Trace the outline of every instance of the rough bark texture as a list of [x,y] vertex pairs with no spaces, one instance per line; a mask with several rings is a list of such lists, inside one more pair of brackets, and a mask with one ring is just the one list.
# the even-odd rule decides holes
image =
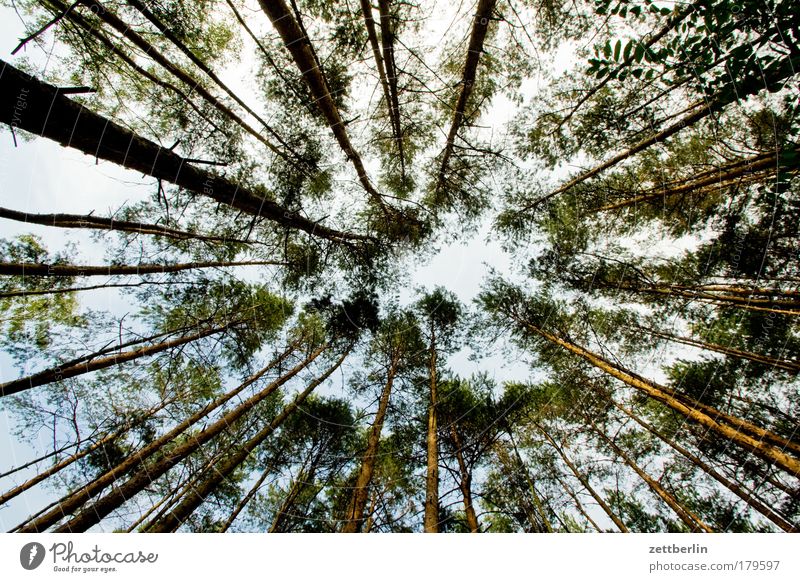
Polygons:
[[384,201],[370,181],[360,156],[351,143],[345,124],[331,95],[328,84],[318,65],[309,39],[284,0],[259,0],[260,5],[281,37],[310,90],[315,103],[326,119],[339,145],[355,169],[362,185],[375,203],[384,208]]
[[279,205],[262,194],[248,189],[210,172],[188,164],[185,159],[168,149],[137,135],[125,128],[89,110],[60,93],[58,88],[41,82],[0,60],[0,122],[56,141],[66,147],[72,147],[84,153],[177,185],[197,194],[203,195],[252,215],[263,217],[289,229],[296,229],[337,242],[368,239],[368,237],[340,232],[324,227]]
[[167,227],[162,225],[131,221],[88,215],[79,215],[59,213],[51,214],[39,214],[22,212],[0,207],[0,217],[29,224],[35,224],[63,228],[80,228],[115,231],[160,236],[176,240],[195,240],[199,241],[224,244],[228,243],[251,244],[255,241],[195,233]]
[[468,527],[471,533],[480,533],[480,526],[473,504],[471,488],[472,480],[472,476],[464,459],[462,442],[455,423],[450,425],[450,430],[456,450],[455,453],[459,469],[459,485],[462,495],[466,518]]
[[786,532],[798,532],[798,527],[788,522],[737,484],[728,479],[696,455],[664,435],[654,427],[642,419],[631,410],[608,398],[611,403],[650,433],[654,435],[692,462],[696,466],[736,495],[751,507],[766,517]]
[[59,381],[159,353],[203,338],[211,335],[223,332],[242,321],[235,321],[224,325],[201,330],[193,334],[186,335],[153,345],[139,348],[105,357],[98,358],[76,364],[51,368],[26,377],[0,384],[0,397],[8,396],[38,386]]
[[714,533],[714,530],[707,525],[695,514],[684,506],[659,483],[634,462],[632,458],[619,447],[612,440],[596,427],[592,425],[596,434],[613,450],[615,454],[621,458],[638,476],[644,480],[654,493],[664,501],[678,516],[691,531],[696,532]]
[[246,262],[198,262],[178,264],[163,264],[118,265],[100,266],[56,264],[6,263],[0,262],[0,275],[18,276],[63,277],[106,276],[155,274],[179,272],[186,270],[221,267],[280,265],[286,265],[286,263],[271,261],[248,261]]
[[646,332],[667,340],[704,349],[710,351],[726,355],[740,358],[781,369],[787,371],[795,373],[800,372],[800,362],[795,362],[771,357],[726,346],[662,332],[648,328],[641,328]]
[[783,448],[796,448],[796,445],[776,435],[740,419],[734,418],[685,397],[681,397],[672,390],[645,379],[575,344],[529,324],[524,324],[533,332],[583,359],[612,376],[640,391],[690,420],[711,430],[721,437],[730,440],[744,449],[794,475],[800,476],[800,460],[786,453]]
[[773,155],[760,155],[737,163],[734,167],[723,168],[709,176],[702,177],[696,176],[690,181],[679,186],[658,188],[640,193],[617,202],[598,208],[596,212],[610,211],[635,205],[642,202],[657,200],[661,201],[674,196],[685,194],[704,194],[718,192],[725,188],[768,178],[778,172],[777,157]]
[[259,431],[244,444],[214,466],[207,477],[185,494],[182,501],[162,519],[148,530],[155,533],[174,532],[236,468],[242,464],[253,451],[271,435],[300,405],[313,391],[337,370],[350,351],[346,351],[323,375],[315,379],[284,408],[273,421]]
[[426,491],[424,521],[423,528],[426,533],[439,533],[439,477],[438,454],[437,383],[436,371],[437,358],[434,326],[431,322],[431,338],[429,368],[429,385],[430,389],[427,424],[426,443],[427,455]]
[[398,83],[398,74],[395,66],[394,51],[394,28],[392,24],[392,16],[390,8],[390,0],[378,0],[380,15],[380,21],[381,37],[389,95],[388,105],[395,128],[395,137],[398,149],[398,153],[401,169],[401,175],[405,177],[405,158],[402,126],[400,114]]
[[639,142],[588,171],[568,181],[552,192],[523,207],[522,211],[531,210],[554,197],[595,176],[657,143],[661,143],[684,129],[693,125],[713,114],[721,111],[732,102],[757,93],[762,90],[774,91],[781,88],[783,81],[793,75],[800,62],[800,58],[786,59],[767,73],[751,76],[740,81],[723,95],[709,101],[707,105],[678,121],[666,128]]
[[[131,455],[115,467],[59,502],[58,508],[24,525],[19,531],[31,533],[44,531],[66,516],[74,512],[107,487],[142,463],[194,424],[254,383],[270,369],[288,356],[291,350],[287,350],[275,360],[234,389],[216,399],[140,450]],[[149,484],[148,471],[160,470],[161,474],[179,462],[201,444],[200,437],[204,443],[226,428],[229,424],[242,416],[249,408],[264,399],[282,384],[301,371],[310,358],[306,360],[224,415],[221,419],[197,434],[193,439],[171,451],[169,455],[141,470],[127,482],[93,505],[86,508],[73,521],[71,527],[87,529],[98,522],[128,499],[128,494],[133,495]]]
[[131,429],[143,423],[171,403],[173,399],[166,399],[157,405],[152,407],[143,414],[128,422],[94,442],[89,446],[67,457],[47,468],[47,469],[21,484],[13,488],[0,496],[0,506],[5,503],[74,463],[90,454],[106,444],[115,440]]
[[461,90],[455,108],[452,122],[442,156],[436,183],[436,189],[442,188],[446,180],[446,175],[454,148],[457,135],[465,120],[467,104],[473,91],[478,66],[489,24],[496,4],[496,0],[479,0],[474,19],[465,64],[461,81]]
[[341,531],[345,533],[356,533],[360,531],[365,519],[364,513],[367,504],[369,488],[376,462],[379,448],[380,438],[388,407],[395,375],[395,370],[392,366],[389,371],[388,378],[380,398],[379,405],[368,439],[367,448],[354,487],[351,501],[349,505],[347,517]]

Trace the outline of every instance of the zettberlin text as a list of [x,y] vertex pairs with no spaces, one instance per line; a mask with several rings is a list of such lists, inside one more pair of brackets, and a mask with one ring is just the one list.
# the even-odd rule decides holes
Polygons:
[[689,546],[679,546],[675,544],[670,545],[656,546],[649,546],[649,553],[664,554],[704,554],[708,553],[708,547],[697,544],[693,544]]

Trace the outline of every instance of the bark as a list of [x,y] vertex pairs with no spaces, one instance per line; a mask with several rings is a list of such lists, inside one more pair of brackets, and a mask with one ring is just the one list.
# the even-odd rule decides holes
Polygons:
[[135,221],[118,220],[114,219],[89,215],[57,214],[35,214],[22,212],[0,207],[0,217],[29,224],[35,224],[63,228],[82,228],[126,232],[159,236],[176,240],[193,240],[205,242],[228,244],[232,243],[245,244],[253,244],[259,242],[234,238],[200,234],[172,228],[156,224],[151,224]]
[[186,335],[156,344],[131,350],[70,365],[61,365],[57,367],[44,370],[35,374],[0,384],[0,397],[8,396],[39,386],[63,380],[163,352],[192,342],[214,334],[221,333],[242,322],[242,320],[236,320],[220,326],[204,329],[193,334]]
[[754,362],[767,365],[794,373],[800,372],[800,363],[771,357],[730,347],[667,333],[648,328],[640,328],[644,331],[656,336],[673,342],[700,348],[705,350],[748,360]]
[[748,310],[772,313],[791,316],[800,316],[800,299],[774,299],[761,297],[745,296],[738,294],[721,294],[695,287],[656,283],[650,284],[635,282],[604,282],[596,281],[597,285],[607,288],[644,294],[668,297],[689,299],[724,307],[731,307]]
[[[397,81],[398,77],[395,65],[394,50],[394,32],[392,24],[392,17],[390,7],[390,0],[378,0],[380,19],[381,36],[389,95],[387,103],[395,128],[395,136],[401,169],[401,175],[405,178],[405,159],[402,127],[400,113],[398,85]],[[361,0],[365,2],[369,0]]]
[[154,524],[158,522],[182,496],[194,488],[201,480],[203,475],[218,461],[225,455],[226,451],[222,450],[216,452],[193,473],[191,473],[181,480],[181,483],[176,487],[155,506],[148,513],[148,517],[153,514],[158,507],[160,507],[156,514],[145,525],[141,525],[144,519],[138,520],[139,532],[146,532]]
[[446,174],[455,146],[457,135],[465,120],[468,101],[473,91],[480,57],[496,3],[496,0],[479,0],[474,19],[461,81],[461,90],[454,111],[453,118],[439,168],[435,189],[440,190],[446,181]]
[[186,494],[181,502],[162,519],[150,528],[149,532],[162,533],[175,531],[205,500],[217,487],[231,475],[236,468],[243,464],[256,448],[264,442],[303,402],[315,389],[332,375],[340,366],[349,353],[348,348],[334,364],[319,377],[309,383],[308,387],[296,396],[271,423],[259,431],[242,446],[214,466],[208,477]]
[[552,192],[524,206],[521,210],[526,212],[563,193],[657,143],[661,143],[679,132],[720,111],[733,102],[755,94],[762,90],[773,91],[780,89],[783,81],[793,75],[800,59],[794,58],[786,58],[769,71],[764,71],[760,74],[750,76],[739,82],[727,92],[708,101],[707,105],[660,131],[634,145],[604,162],[568,181]]
[[[229,138],[231,134],[221,127],[195,104],[183,90],[171,83],[159,78],[143,67],[138,64],[126,53],[110,39],[100,31],[97,26],[89,22],[77,11],[73,10],[67,13],[67,20],[90,34],[118,57],[122,61],[134,71],[151,82],[178,96],[194,110],[198,117],[210,124],[213,128]],[[60,0],[48,0],[55,5],[61,5]]]
[[798,532],[798,527],[788,522],[763,503],[737,484],[731,481],[701,459],[682,446],[667,437],[632,411],[606,396],[613,405],[632,419],[650,433],[654,435],[664,442],[726,488],[736,495],[755,510],[787,532]]
[[[216,75],[210,67],[192,51],[152,12],[140,0],[127,0],[129,4],[138,10],[149,21],[193,63],[232,99],[263,126],[283,147],[287,151],[296,159],[288,161],[295,163],[300,160],[305,166],[305,160],[294,150],[285,141],[267,122],[250,107]],[[281,151],[281,156],[287,159],[286,155]]]
[[87,447],[54,464],[32,478],[8,491],[0,496],[0,506],[20,494],[90,454],[104,445],[118,438],[154,415],[171,403],[174,399],[168,399],[151,408],[142,416],[127,422],[116,430],[107,434]]
[[534,424],[541,433],[558,454],[581,484],[590,494],[619,529],[623,533],[629,533],[628,529],[622,521],[611,509],[605,501],[591,486],[587,478],[584,477],[556,441],[542,425],[535,422]]
[[629,466],[638,476],[644,480],[654,493],[664,501],[689,528],[692,532],[697,532],[714,533],[714,530],[707,525],[695,514],[690,510],[682,505],[677,499],[664,489],[659,482],[654,479],[635,463],[632,458],[628,455],[607,436],[592,423],[590,423],[595,432],[607,446]]
[[360,0],[361,10],[364,18],[365,26],[375,62],[377,71],[387,107],[390,113],[390,121],[393,133],[397,140],[399,135],[398,125],[394,116],[392,95],[389,86],[384,65],[384,59],[382,55],[372,11],[372,7],[369,0]]
[[435,341],[435,328],[431,321],[431,337],[429,369],[429,375],[430,399],[428,407],[428,416],[426,440],[427,457],[426,492],[423,530],[427,533],[438,533],[439,529],[439,471],[438,456],[437,379],[436,375],[437,357]]
[[[537,492],[533,481],[531,478],[526,466],[514,440],[512,432],[509,427],[508,433],[517,464],[518,469],[524,478],[529,489],[532,501],[539,519],[532,519],[529,514],[530,523],[537,532],[542,530],[546,533],[553,533],[553,526],[547,516],[543,502]],[[504,461],[513,470],[514,464],[508,458]]]
[[459,481],[459,487],[462,493],[466,519],[468,527],[471,533],[480,533],[480,526],[473,504],[471,488],[472,481],[472,477],[463,455],[463,449],[462,442],[455,423],[450,425],[450,430],[456,450],[455,451],[456,458],[458,463],[460,476]]
[[[292,345],[289,349],[234,389],[218,397],[163,435],[128,457],[116,466],[77,491],[67,496],[59,502],[59,508],[24,526],[20,531],[35,532],[44,531],[65,516],[74,512],[107,487],[140,465],[197,422],[233,398],[258,380],[268,371],[286,359],[296,346]],[[306,360],[233,409],[188,441],[154,462],[149,467],[158,466],[162,474],[204,443],[226,428],[225,421],[232,422],[238,419],[252,406],[269,396],[274,390],[300,372],[310,359]],[[82,520],[75,525],[85,524],[86,529],[96,523],[127,500],[126,491],[137,492],[150,484],[146,466],[125,484],[92,506],[106,512],[101,516],[85,510],[81,512]],[[318,355],[318,351],[312,354],[312,359]]]
[[231,0],[225,0],[237,20],[257,46],[263,57],[275,73],[293,93],[299,102],[301,102],[313,117],[314,111],[310,105],[304,101],[304,97],[287,76],[283,68],[279,66],[272,57],[259,38],[248,25],[235,5]]
[[602,532],[602,530],[596,522],[590,516],[581,503],[576,494],[562,478],[557,475],[554,477],[558,483],[571,498],[580,514],[588,521],[597,532]]
[[162,264],[118,265],[101,266],[56,264],[10,263],[0,262],[0,275],[27,277],[35,276],[44,277],[73,277],[138,275],[171,273],[195,269],[246,266],[287,265],[287,263],[272,261],[216,262],[197,262],[177,264]]
[[592,212],[601,212],[615,210],[654,200],[665,200],[670,197],[685,194],[704,194],[718,192],[728,187],[765,179],[775,175],[778,170],[777,160],[774,154],[769,156],[759,155],[744,161],[738,162],[736,167],[725,171],[721,168],[711,176],[697,177],[685,184],[670,188],[657,188],[650,192],[643,192],[618,202],[603,206]]
[[113,284],[107,284],[79,287],[75,287],[57,288],[45,290],[40,289],[34,290],[24,290],[0,293],[0,298],[22,297],[47,295],[68,293],[93,290],[119,288],[139,287],[147,285],[169,285],[186,284],[190,285],[197,284],[192,282],[170,281],[142,281],[137,283]]
[[786,453],[784,449],[796,450],[798,445],[764,429],[757,427],[746,421],[732,417],[678,393],[671,389],[641,377],[619,365],[615,364],[580,346],[527,323],[522,323],[532,332],[578,356],[613,377],[641,392],[689,420],[710,430],[722,438],[727,439],[744,449],[794,475],[800,476],[800,460]]
[[313,482],[314,476],[313,470],[307,477],[302,469],[293,481],[289,491],[286,497],[277,511],[272,523],[267,533],[277,533],[287,531],[286,526],[286,522],[289,511],[302,491],[305,485]]
[[256,482],[247,493],[239,502],[222,527],[220,533],[226,532],[231,526],[244,508],[257,493],[270,474],[272,467],[267,467]]
[[365,510],[367,502],[369,488],[377,459],[381,434],[387,411],[396,372],[396,363],[392,363],[389,369],[387,381],[381,395],[377,412],[368,439],[367,448],[353,490],[352,498],[349,505],[346,519],[341,531],[345,533],[358,533],[361,529],[365,519]]
[[[174,63],[174,61],[160,52],[143,37],[136,32],[126,23],[97,0],[82,0],[81,4],[91,10],[92,14],[111,27],[171,74],[185,84],[226,117],[232,120],[276,154],[287,159],[286,154],[274,144],[268,140],[237,114],[208,91],[200,82]],[[61,8],[65,4],[60,0],[49,0],[54,6]],[[72,18],[76,12],[72,12],[66,17],[80,23],[80,19]],[[83,20],[84,24],[92,25]]]
[[0,60],[0,122],[53,140],[99,159],[107,160],[125,167],[168,182],[255,216],[261,216],[289,229],[297,229],[336,242],[343,242],[370,239],[362,235],[349,234],[326,228],[266,198],[264,194],[239,185],[213,173],[188,164],[185,159],[170,150],[139,136],[106,118],[92,112],[60,93],[58,88],[41,82]]
[[319,67],[309,39],[289,7],[284,0],[259,0],[262,9],[269,18],[273,26],[280,36],[309,88],[315,103],[325,118],[339,145],[355,169],[363,188],[381,208],[386,207],[382,198],[370,181],[360,155],[353,146],[340,113],[330,93],[329,87],[322,71]]

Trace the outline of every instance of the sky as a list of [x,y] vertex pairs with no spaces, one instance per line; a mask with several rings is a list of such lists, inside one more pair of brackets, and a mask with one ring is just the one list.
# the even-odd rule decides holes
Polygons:
[[[94,159],[44,139],[22,139],[16,148],[5,125],[0,130],[0,206],[28,212],[63,212],[111,216],[118,208],[152,195],[155,181],[107,162],[96,163]],[[487,218],[480,227],[477,234],[468,240],[443,245],[439,252],[422,264],[410,261],[407,279],[412,284],[399,290],[398,299],[402,305],[412,300],[415,288],[431,288],[441,285],[454,292],[463,303],[470,304],[480,291],[482,283],[491,268],[505,274],[513,272],[520,267],[501,247],[501,242],[491,236],[491,218]],[[532,379],[528,364],[499,349],[476,360],[468,348],[448,358],[449,367],[462,378],[479,371],[487,372],[496,382]],[[106,261],[104,245],[93,240],[86,232],[57,229],[2,220],[0,224],[0,237],[7,238],[24,233],[39,234],[50,251],[58,250],[67,238],[77,243],[83,264],[102,264]],[[13,438],[14,421],[0,402],[0,473],[33,457],[35,452],[27,445]],[[6,530],[43,505],[53,496],[38,487],[0,510],[0,527]],[[85,307],[106,311],[122,317],[131,307],[123,296],[112,289],[80,293],[80,299]],[[0,8],[0,58],[6,59],[22,34],[21,23],[10,8]],[[234,91],[248,94],[245,79],[251,78],[252,64],[243,59],[225,69],[222,75]],[[483,124],[499,129],[514,115],[515,106],[503,97],[498,97],[482,120]],[[574,62],[575,46],[562,46],[549,64],[549,74],[557,75]],[[0,381],[10,380],[22,374],[8,356],[0,352]],[[442,37],[451,22],[447,20],[432,20],[424,37],[430,42]],[[32,476],[36,471],[27,471],[14,476],[14,480],[0,478],[0,490],[6,490],[20,479]],[[653,249],[667,254],[679,252],[686,246],[678,242],[667,248]],[[46,432],[41,431],[39,449],[47,451]],[[241,54],[251,54],[248,38]],[[527,90],[536,91],[536,79]],[[630,240],[630,245],[641,245],[642,241]]]
[[[33,213],[62,212],[111,216],[118,209],[152,194],[154,181],[108,162],[100,161],[42,138],[19,137],[15,148],[9,129],[4,125],[0,130],[0,206]],[[444,245],[437,254],[425,262],[409,261],[408,280],[413,282],[413,287],[404,287],[398,297],[402,305],[411,302],[414,288],[431,288],[442,285],[454,292],[463,303],[470,304],[480,290],[481,284],[490,266],[507,273],[512,267],[510,256],[503,252],[499,241],[487,241],[491,225],[488,219],[471,240]],[[20,234],[31,233],[41,237],[49,251],[60,250],[66,239],[76,242],[82,264],[102,264],[107,263],[103,243],[93,240],[87,231],[59,229],[0,220],[0,238],[12,238]],[[529,368],[521,361],[511,360],[499,350],[476,361],[470,349],[463,349],[449,358],[448,366],[463,378],[482,370],[498,382],[527,377]],[[27,444],[12,437],[15,423],[8,411],[0,406],[0,473],[33,458],[37,453]],[[0,528],[7,529],[55,498],[40,485],[0,509]],[[99,290],[80,293],[82,306],[122,316],[130,310],[129,302],[116,290]],[[0,7],[0,58],[12,61],[10,53],[24,34],[19,18],[11,8]],[[252,65],[244,59],[224,71],[224,80],[235,91],[247,91],[245,81]],[[483,119],[498,128],[511,117],[513,108],[501,97],[496,105]],[[36,370],[18,368],[7,354],[0,352],[0,381],[7,381]],[[5,490],[36,474],[34,468],[0,479],[0,490]],[[38,451],[48,450],[48,432],[43,430],[38,436]],[[428,34],[443,34],[449,21],[436,23]],[[247,38],[242,54],[251,54]]]

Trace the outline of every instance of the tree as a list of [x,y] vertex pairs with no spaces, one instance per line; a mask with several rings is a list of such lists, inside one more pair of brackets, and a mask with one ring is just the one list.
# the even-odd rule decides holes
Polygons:
[[[99,1],[16,0],[1,9],[24,27],[8,61],[0,62],[0,117],[18,160],[39,151],[78,156],[92,164],[60,164],[64,180],[40,172],[27,185],[11,179],[0,207],[9,234],[0,243],[0,354],[12,364],[0,382],[0,406],[11,418],[12,436],[34,451],[14,466],[0,468],[0,516],[26,512],[7,527],[13,531],[371,532],[796,531],[800,525],[800,359],[800,201],[798,190],[800,19],[789,0],[703,0],[665,7],[650,0],[437,2],[270,0],[249,11],[239,0]],[[444,264],[481,235],[495,264],[482,267],[466,250],[465,280],[435,280],[449,269],[419,271],[419,266]],[[106,191],[82,187],[99,172]],[[487,273],[476,297],[469,297],[481,269]]]

